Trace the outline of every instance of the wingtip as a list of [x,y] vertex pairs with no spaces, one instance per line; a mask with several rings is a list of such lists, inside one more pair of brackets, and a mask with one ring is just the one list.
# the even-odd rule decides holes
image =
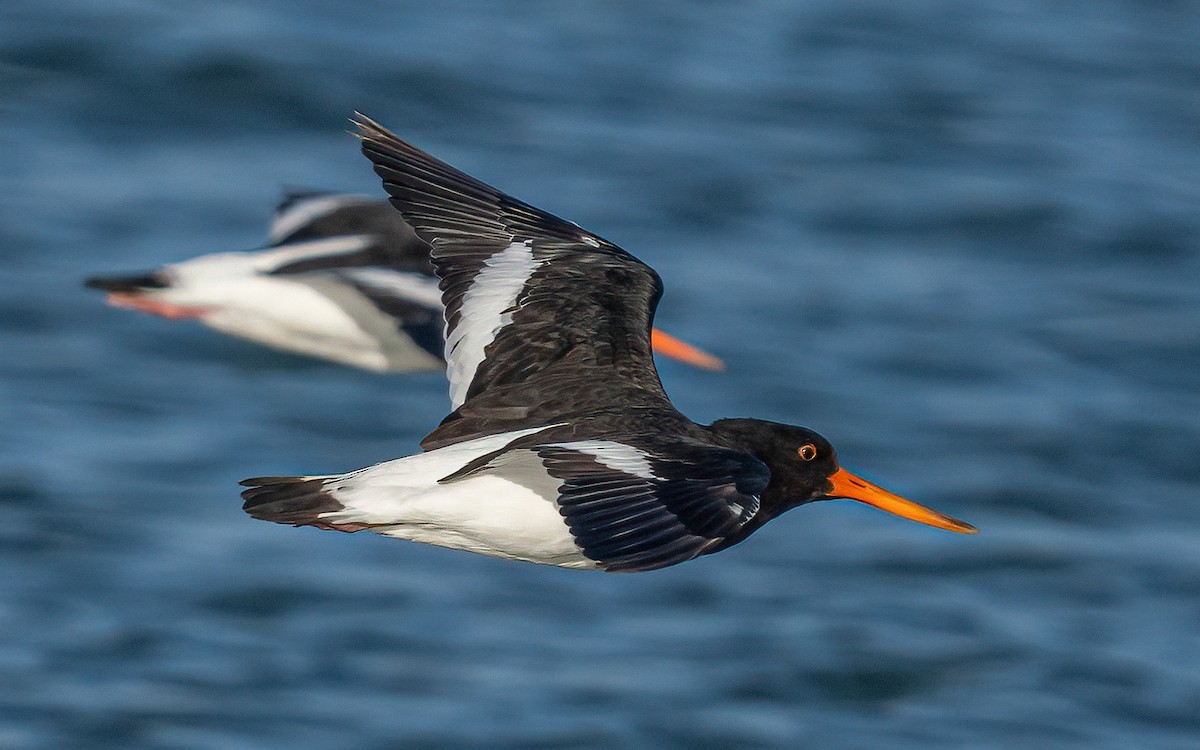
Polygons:
[[366,138],[363,121],[370,119],[355,109],[352,116],[347,119],[351,126],[346,132],[361,142]]
[[372,118],[359,111],[355,110],[349,120],[356,130],[348,131],[361,141],[370,140],[387,140],[396,139],[393,134]]
[[371,131],[379,128],[378,124],[372,119],[357,110],[347,119],[353,128],[346,131],[360,141],[366,140],[369,136]]

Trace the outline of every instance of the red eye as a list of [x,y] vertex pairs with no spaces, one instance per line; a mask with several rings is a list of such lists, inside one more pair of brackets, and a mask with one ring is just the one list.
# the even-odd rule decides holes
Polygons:
[[797,452],[800,459],[807,462],[815,459],[817,455],[817,450],[816,446],[810,443],[811,444],[806,444],[800,447]]

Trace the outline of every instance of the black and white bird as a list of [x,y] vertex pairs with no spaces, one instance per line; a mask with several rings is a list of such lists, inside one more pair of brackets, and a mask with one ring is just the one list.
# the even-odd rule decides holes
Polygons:
[[703,427],[675,410],[662,388],[651,354],[650,330],[663,285],[654,270],[600,236],[509,196],[409,145],[361,115],[356,121],[362,145],[397,209],[432,248],[447,315],[446,355],[455,409],[421,442],[425,452],[338,475],[258,478],[244,481],[244,511],[263,520],[351,532],[359,530],[500,557],[571,568],[638,572],[672,565],[737,544],[777,515],[803,504],[828,498],[852,498],[910,519],[952,531],[972,533],[975,527],[890,493],[840,468],[834,449],[824,437],[805,428],[751,419],[724,419]]
[[[218,331],[268,346],[378,372],[411,372],[443,369],[443,307],[428,244],[419,238],[387,201],[330,192],[289,192],[276,209],[265,248],[257,251],[214,253],[129,276],[89,278],[85,285],[107,292],[108,303],[172,319],[195,319]],[[655,351],[705,369],[722,369],[721,360],[664,333],[655,331]]]

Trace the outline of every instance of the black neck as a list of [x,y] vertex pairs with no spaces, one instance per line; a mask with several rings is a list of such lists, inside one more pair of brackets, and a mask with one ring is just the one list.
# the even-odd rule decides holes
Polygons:
[[788,497],[789,493],[777,470],[779,460],[776,427],[784,427],[773,422],[751,419],[721,419],[706,427],[717,442],[726,447],[751,454],[764,463],[772,473],[771,481],[760,496],[760,512],[735,535],[725,540],[714,552],[740,542],[768,521],[799,504]]

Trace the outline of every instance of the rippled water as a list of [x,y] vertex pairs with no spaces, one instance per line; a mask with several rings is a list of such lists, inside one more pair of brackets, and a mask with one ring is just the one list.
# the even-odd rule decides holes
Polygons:
[[[852,2],[402,4],[9,2],[0,12],[0,514],[0,748],[729,748],[1192,748],[1200,746],[1200,345],[1200,14],[1192,3]],[[345,129],[354,108],[473,173],[621,243],[660,270],[667,284],[662,326],[727,358],[724,376],[662,365],[675,402],[698,421],[739,414],[807,424],[830,436],[847,464],[908,495],[979,524],[978,538],[953,537],[843,502],[801,508],[730,551],[658,573],[620,577],[546,569],[390,541],[255,523],[241,512],[235,481],[254,474],[342,471],[407,453],[447,409],[440,376],[375,376],[271,352],[198,328],[105,308],[80,278],[258,244],[282,184],[378,193],[378,184]]]

